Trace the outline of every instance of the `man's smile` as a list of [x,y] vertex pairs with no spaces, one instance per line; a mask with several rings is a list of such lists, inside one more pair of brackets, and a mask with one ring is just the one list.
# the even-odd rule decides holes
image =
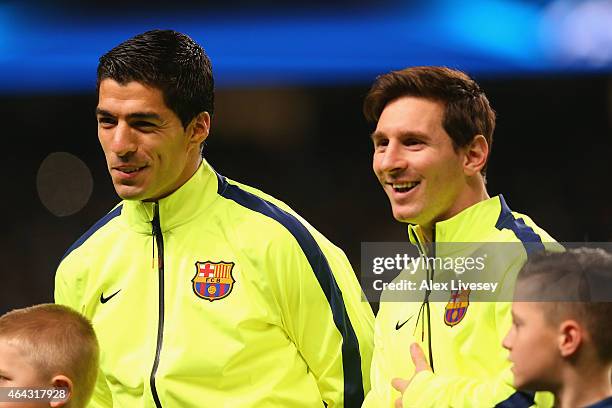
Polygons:
[[122,165],[120,166],[112,167],[113,172],[119,177],[124,178],[132,178],[143,172],[149,166],[145,165],[144,166],[128,165]]
[[400,182],[386,183],[391,186],[395,192],[400,193],[408,192],[420,184],[420,181],[414,181],[410,182]]

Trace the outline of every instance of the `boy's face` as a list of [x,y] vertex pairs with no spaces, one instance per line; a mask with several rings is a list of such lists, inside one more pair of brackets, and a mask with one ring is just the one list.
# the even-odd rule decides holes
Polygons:
[[513,364],[512,371],[514,375],[514,385],[516,389],[537,390],[549,390],[556,382],[555,377],[559,372],[559,364],[561,359],[558,352],[558,337],[556,328],[550,323],[546,321],[543,308],[544,304],[540,302],[514,302],[512,306],[512,327],[504,339],[502,345],[510,352],[509,359]]
[[[45,382],[37,371],[35,367],[30,364],[24,356],[22,351],[17,347],[12,345],[5,341],[0,339],[0,387],[46,388],[50,386]],[[5,408],[14,407],[17,405],[21,408],[29,408],[48,407],[50,402],[36,401],[31,400],[29,401],[21,401],[17,404],[15,401],[9,402],[0,402],[0,408]]]

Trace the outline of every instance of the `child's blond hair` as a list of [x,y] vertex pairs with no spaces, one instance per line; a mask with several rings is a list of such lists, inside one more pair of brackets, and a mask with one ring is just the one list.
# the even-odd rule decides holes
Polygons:
[[77,407],[84,407],[91,397],[97,376],[99,360],[99,346],[91,323],[82,315],[66,306],[51,304],[43,304],[11,311],[0,317],[0,340],[18,348],[30,364],[36,368],[42,377],[51,378],[56,375],[62,374],[68,377],[73,383],[73,388],[70,406]]

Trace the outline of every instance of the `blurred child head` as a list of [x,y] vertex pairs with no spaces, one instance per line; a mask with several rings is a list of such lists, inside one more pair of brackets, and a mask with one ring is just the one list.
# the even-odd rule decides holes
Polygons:
[[509,359],[513,364],[514,384],[517,389],[554,391],[562,386],[563,370],[609,370],[612,366],[612,304],[609,300],[612,278],[612,255],[600,249],[579,248],[562,252],[544,252],[529,259],[519,273],[512,308],[513,324],[502,345],[510,351]]
[[[65,306],[50,304],[43,304],[22,309],[14,310],[0,317],[0,387],[55,388],[65,388],[69,393],[69,399],[64,401],[19,403],[19,408],[36,407],[84,407],[91,396],[97,375],[99,353],[98,344],[93,328],[87,319],[75,311]],[[7,403],[0,403],[0,407],[14,406],[15,402]]]

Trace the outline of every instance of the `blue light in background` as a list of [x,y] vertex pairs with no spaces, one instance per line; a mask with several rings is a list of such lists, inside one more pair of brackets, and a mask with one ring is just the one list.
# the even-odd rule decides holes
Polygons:
[[[478,74],[508,74],[563,71],[568,68],[550,48],[560,46],[554,30],[548,30],[546,36],[541,35],[541,24],[544,8],[523,2],[507,0],[480,0],[458,4],[449,0],[439,0],[415,6],[369,8],[314,10],[285,10],[249,12],[239,11],[210,13],[202,10],[183,11],[165,15],[117,14],[66,14],[65,10],[38,9],[16,5],[0,7],[0,93],[44,92],[80,92],[93,90],[95,85],[95,70],[99,56],[120,42],[138,33],[154,28],[172,28],[190,35],[204,46],[213,61],[216,81],[219,86],[250,86],[369,83],[379,73],[412,65],[447,65]],[[604,66],[572,65],[571,70],[610,69],[612,62]]]
[[447,0],[439,3],[437,17],[444,25],[449,39],[461,46],[474,49],[490,55],[497,55],[517,64],[535,68],[542,65],[544,61],[536,61],[541,52],[541,45],[537,38],[537,33],[540,16],[540,10],[537,6],[524,2],[514,2],[494,0],[465,2],[458,7],[456,2]]

